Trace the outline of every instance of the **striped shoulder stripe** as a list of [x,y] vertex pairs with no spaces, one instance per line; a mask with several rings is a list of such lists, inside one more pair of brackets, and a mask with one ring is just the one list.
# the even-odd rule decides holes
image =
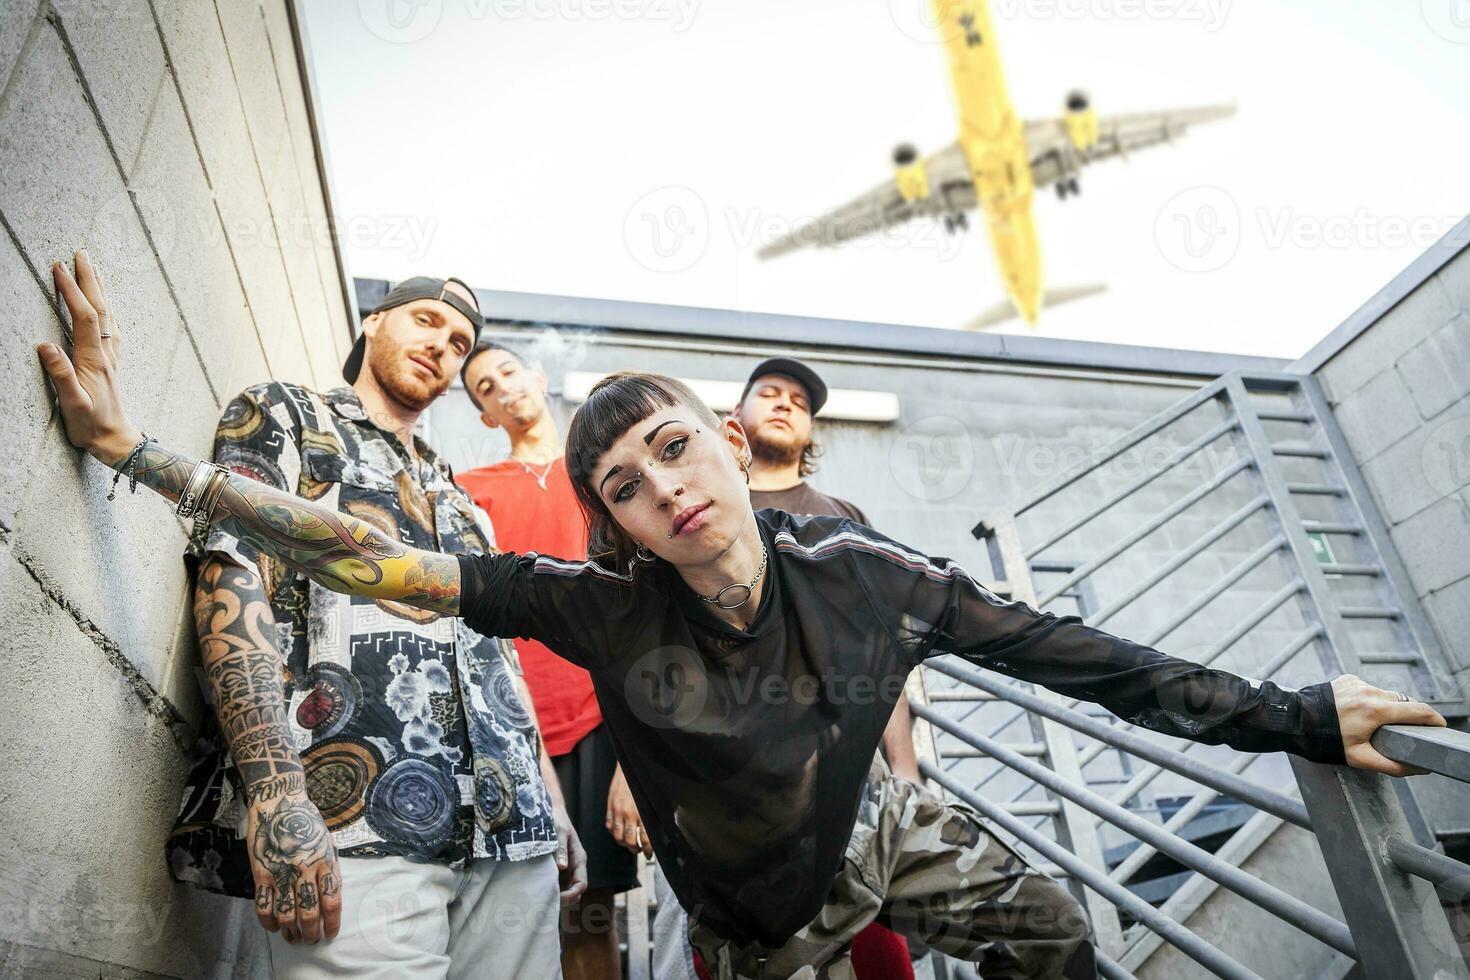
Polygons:
[[611,582],[630,583],[634,580],[632,574],[618,574],[591,560],[577,561],[569,561],[552,556],[542,555],[532,552],[525,553],[537,555],[532,571],[569,577],[585,574]]
[[947,582],[961,577],[984,589],[964,568],[952,562],[942,567],[933,563],[928,557],[903,547],[891,541],[874,538],[862,533],[860,525],[851,525],[844,529],[836,529],[811,546],[803,545],[787,530],[778,531],[775,536],[776,549],[815,559],[821,559],[846,550],[859,550],[881,557],[908,569],[920,572],[931,579]]

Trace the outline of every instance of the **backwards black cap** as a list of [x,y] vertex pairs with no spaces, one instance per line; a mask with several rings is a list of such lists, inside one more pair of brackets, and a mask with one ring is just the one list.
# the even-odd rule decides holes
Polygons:
[[[429,299],[445,302],[465,316],[470,322],[477,342],[483,325],[483,319],[476,305],[454,292],[447,290],[447,283],[457,283],[471,296],[475,296],[473,290],[461,280],[455,277],[444,279],[421,276],[401,281],[390,290],[381,302],[370,311],[368,315],[373,315],[416,300]],[[349,384],[354,383],[360,371],[365,352],[366,335],[360,333],[343,367],[343,376]]]
[[805,363],[794,358],[784,357],[773,357],[765,360],[756,366],[749,377],[741,397],[742,402],[757,378],[767,374],[777,374],[789,377],[799,382],[806,388],[809,400],[811,416],[815,416],[826,402],[828,395],[827,387],[820,377]]

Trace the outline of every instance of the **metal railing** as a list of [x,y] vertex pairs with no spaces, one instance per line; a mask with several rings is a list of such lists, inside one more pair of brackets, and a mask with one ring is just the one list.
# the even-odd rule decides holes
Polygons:
[[[1439,852],[1408,781],[1273,756],[1253,756],[1169,738],[1083,712],[1077,703],[945,657],[926,662],[916,705],[926,777],[986,815],[1065,877],[1090,914],[1105,976],[1133,976],[1167,943],[1215,976],[1256,976],[1263,964],[1248,965],[1187,925],[1227,891],[1322,945],[1316,960],[1326,975],[1417,977],[1468,975],[1440,900],[1464,900],[1470,869]],[[1350,454],[1311,377],[1232,373],[1125,435],[973,532],[989,545],[993,590],[1041,609],[1079,614],[1085,621],[1192,660],[1295,687],[1349,671],[1432,704],[1453,721],[1467,711]],[[1262,846],[1288,832],[1318,842],[1337,895],[1302,895],[1248,868]],[[1470,782],[1470,735],[1455,730],[1393,728],[1373,740],[1384,755]],[[1166,861],[1189,872],[1157,906],[1139,897],[1137,880],[1148,866]],[[1243,819],[1222,843],[1189,840],[1202,814],[1224,801]],[[1146,799],[1159,782],[1186,797],[1166,820]],[[1118,462],[1144,447],[1146,461],[1125,474]],[[1416,901],[1413,913],[1384,913]]]

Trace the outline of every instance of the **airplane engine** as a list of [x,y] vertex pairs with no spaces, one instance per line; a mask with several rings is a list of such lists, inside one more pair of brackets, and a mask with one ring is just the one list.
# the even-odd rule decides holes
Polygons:
[[1078,151],[1087,152],[1097,143],[1099,136],[1099,127],[1096,115],[1085,92],[1078,90],[1074,90],[1067,95],[1064,118],[1067,134],[1073,145]]
[[927,173],[914,147],[910,144],[901,144],[894,149],[893,156],[897,188],[905,202],[911,203],[929,197],[929,187]]

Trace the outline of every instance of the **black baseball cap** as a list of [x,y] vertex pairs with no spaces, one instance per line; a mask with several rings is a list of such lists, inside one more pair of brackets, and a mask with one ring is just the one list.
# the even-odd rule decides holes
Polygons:
[[787,357],[775,357],[766,359],[756,366],[749,377],[741,397],[742,402],[757,378],[769,374],[777,374],[787,376],[801,383],[806,389],[810,405],[810,414],[815,416],[827,400],[828,392],[827,387],[820,377],[806,364],[796,359]]
[[[476,305],[458,294],[447,290],[447,283],[459,284],[472,298],[475,292],[463,280],[453,277],[443,279],[421,276],[404,280],[396,284],[379,304],[366,315],[373,315],[416,300],[431,299],[445,302],[469,319],[477,343],[483,324],[483,319]],[[350,384],[354,383],[360,371],[365,354],[366,335],[360,332],[342,369],[344,379]]]

